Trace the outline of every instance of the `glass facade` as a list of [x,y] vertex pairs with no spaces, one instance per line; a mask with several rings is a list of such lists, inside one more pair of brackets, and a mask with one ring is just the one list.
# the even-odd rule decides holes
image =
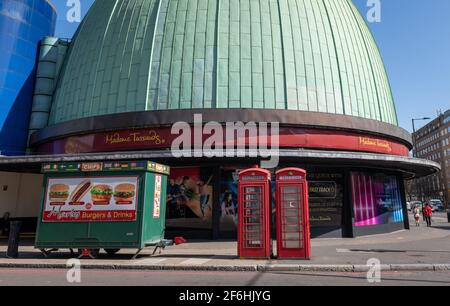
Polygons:
[[[402,194],[400,177],[382,172],[356,171],[335,168],[327,169],[316,165],[309,168],[302,165],[286,165],[279,168],[296,166],[307,169],[308,173],[307,177],[309,190],[309,217],[312,237],[350,237],[354,234],[363,235],[382,229],[384,225],[401,226],[404,222],[404,209],[406,205]],[[243,165],[227,165],[220,168],[220,184],[214,184],[217,178],[213,176],[210,168],[202,167],[172,168],[168,190],[167,199],[168,218],[167,222],[169,231],[178,230],[218,230],[222,238],[233,238],[237,236],[239,206],[238,201],[238,173],[247,168]],[[276,204],[275,195],[276,191],[274,179],[271,188],[272,218],[275,225]],[[290,200],[300,199],[294,190],[284,190]],[[295,224],[298,216],[287,216],[290,223]],[[213,195],[217,195],[220,205],[214,206],[215,201]],[[219,219],[213,219],[213,209],[215,209]],[[202,201],[202,195],[206,195],[207,201]],[[202,210],[202,202],[207,203]],[[215,186],[221,190],[215,190]],[[366,234],[360,234],[362,230]]]
[[30,114],[34,87],[35,67],[39,42],[44,36],[53,35],[56,21],[56,10],[45,0],[0,0],[0,7],[0,125],[0,155],[18,155],[23,154],[26,148]]
[[[313,236],[318,236],[341,229],[343,225],[343,218],[345,185],[344,172],[336,169],[308,169],[309,196],[309,203],[310,223]],[[221,213],[220,222],[220,228],[221,232],[232,236],[236,232],[238,221],[238,173],[246,168],[244,167],[222,167],[220,198]],[[272,183],[272,211],[275,212],[276,208],[275,193],[276,187],[275,180]],[[295,166],[304,167],[301,165],[287,165],[284,167]]]

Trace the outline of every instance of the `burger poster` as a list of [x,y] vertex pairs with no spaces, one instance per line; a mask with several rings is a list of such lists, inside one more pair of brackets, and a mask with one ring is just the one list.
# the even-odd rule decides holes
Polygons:
[[108,222],[121,221],[136,221],[137,215],[138,177],[111,177],[67,178],[52,178],[48,180],[43,217],[43,222],[97,222],[104,221]]

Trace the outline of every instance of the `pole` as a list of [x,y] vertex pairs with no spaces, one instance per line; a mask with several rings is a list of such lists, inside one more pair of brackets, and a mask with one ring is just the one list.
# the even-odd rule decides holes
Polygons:
[[[413,157],[417,157],[416,150],[416,136],[415,123],[415,119],[412,119],[413,137],[412,136],[413,144]],[[418,195],[418,185],[417,178],[415,178],[414,181],[414,191],[416,199],[417,202],[419,196]]]
[[[425,118],[418,118],[416,119],[412,118],[413,137],[412,136],[413,144],[413,157],[418,157],[417,150],[417,138],[415,125],[415,121],[428,120],[432,119],[428,117],[423,117]],[[416,192],[417,192],[418,189],[417,179],[414,180],[415,184],[415,188]],[[416,194],[416,201],[418,197],[418,193],[417,193]]]
[[[412,140],[413,138],[413,157],[418,157],[417,150],[416,138],[415,119],[412,119],[413,135]],[[417,179],[418,178],[414,179],[415,190],[416,196],[416,200],[418,200],[418,184]],[[424,206],[422,201],[422,203],[422,214],[423,212],[423,208]],[[423,219],[425,222],[425,217],[423,214]],[[420,200],[423,201],[423,199]]]
[[413,157],[417,157],[416,150],[416,136],[415,123],[415,119],[412,119],[413,135]]
[[10,224],[10,228],[8,242],[8,246],[6,256],[8,258],[17,258],[19,257],[19,253],[20,235],[20,230],[22,225],[22,221],[11,221]]

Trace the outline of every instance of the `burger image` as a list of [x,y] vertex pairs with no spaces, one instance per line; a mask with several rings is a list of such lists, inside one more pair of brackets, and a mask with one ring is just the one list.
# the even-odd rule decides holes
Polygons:
[[72,191],[69,202],[73,204],[74,203],[79,203],[84,197],[88,192],[91,186],[91,181],[89,180],[84,180]]
[[69,186],[65,184],[55,184],[50,187],[49,194],[49,198],[50,202],[64,202],[68,199],[69,195]]
[[109,205],[110,202],[113,194],[113,190],[112,190],[111,186],[102,184],[101,185],[97,185],[93,186],[90,193],[91,193],[91,198],[94,205]]
[[135,189],[135,185],[131,184],[120,184],[115,187],[114,194],[114,198],[117,203],[132,203],[136,194]]

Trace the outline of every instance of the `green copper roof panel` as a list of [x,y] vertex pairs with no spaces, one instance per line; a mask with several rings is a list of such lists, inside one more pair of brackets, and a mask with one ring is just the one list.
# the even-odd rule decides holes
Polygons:
[[78,30],[65,63],[53,101],[50,124],[84,117],[122,112],[168,109],[211,108],[252,108],[297,110],[343,114],[378,120],[396,125],[397,117],[386,72],[376,44],[364,20],[350,0],[97,0]]

